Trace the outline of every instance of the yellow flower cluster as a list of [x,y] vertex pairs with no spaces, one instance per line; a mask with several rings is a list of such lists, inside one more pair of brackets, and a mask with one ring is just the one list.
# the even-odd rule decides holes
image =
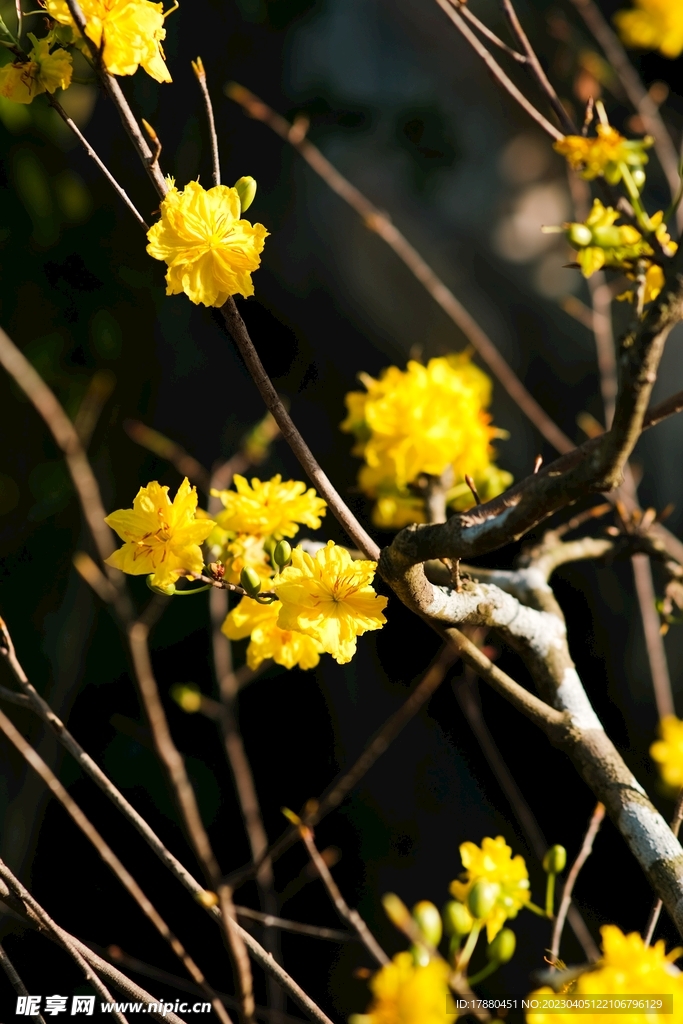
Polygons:
[[577,259],[584,277],[588,278],[603,267],[615,267],[626,270],[632,269],[634,261],[642,257],[653,255],[653,250],[637,229],[631,225],[617,225],[616,221],[620,218],[620,213],[611,207],[604,207],[600,200],[595,198],[591,212],[584,223],[571,223],[565,225],[567,239],[577,251]]
[[683,788],[683,722],[673,715],[665,717],[660,721],[658,729],[661,738],[653,743],[650,748],[650,755],[657,765],[662,779],[667,786],[677,789]]
[[352,1016],[348,1024],[448,1024],[454,1020],[453,1012],[448,1013],[448,979],[449,969],[445,960],[433,959],[424,965],[416,964],[410,952],[400,952],[374,975],[370,983],[373,998],[366,1014]]
[[[161,44],[165,36],[163,4],[145,0],[80,0],[80,6],[86,21],[86,34],[96,47],[102,47],[102,59],[107,70],[114,75],[133,75],[140,66],[158,82],[171,82],[171,77],[165,63]],[[47,13],[59,24],[70,27],[82,46],[83,41],[71,17],[66,0],[46,0]]]
[[645,150],[653,145],[654,140],[649,136],[636,140],[628,140],[609,124],[599,123],[596,137],[566,136],[554,143],[554,149],[564,157],[572,168],[578,171],[584,179],[591,180],[603,175],[610,184],[616,184],[622,179],[624,165],[629,169],[640,168],[649,161]]
[[263,225],[241,219],[242,205],[237,189],[219,185],[206,190],[197,182],[189,182],[181,192],[169,178],[171,187],[161,203],[159,220],[149,230],[147,251],[149,255],[168,264],[166,295],[185,293],[193,303],[208,306],[222,306],[230,296],[238,294],[248,298],[254,291],[251,275],[260,265],[260,256],[268,233]]
[[[608,925],[601,928],[603,957],[595,969],[580,975],[565,994],[569,997],[600,995],[673,995],[674,1015],[683,1003],[683,975],[673,966],[673,962],[683,951],[677,948],[666,956],[664,939],[651,946],[646,946],[641,936],[636,933],[625,935],[617,926]],[[601,1012],[581,1014],[583,1024],[642,1024],[651,1024],[660,1017],[645,1010],[613,1014]],[[567,1014],[532,1011],[526,1014],[527,1024],[564,1024]],[[531,996],[556,994],[549,987],[533,992]]]
[[465,905],[469,894],[476,883],[483,880],[498,887],[498,893],[489,914],[484,918],[489,943],[503,926],[506,919],[517,917],[517,912],[530,902],[529,879],[525,861],[521,855],[512,856],[512,851],[502,836],[494,838],[484,837],[480,848],[472,842],[464,842],[460,847],[461,860],[466,870],[459,880],[452,881],[449,892]]
[[359,484],[364,493],[377,500],[373,516],[377,526],[399,528],[411,522],[424,521],[424,502],[413,488],[422,475],[441,476],[450,469],[453,479],[447,499],[458,509],[472,505],[471,493],[464,481],[465,473],[473,478],[483,500],[491,498],[509,486],[512,477],[493,463],[492,438],[506,436],[491,425],[491,417],[486,411],[491,399],[491,380],[471,362],[469,354],[432,358],[426,366],[414,361],[409,362],[404,372],[395,366],[385,369],[377,380],[366,374],[359,375],[366,391],[349,393],[346,397],[348,415],[340,429],[355,434],[356,442],[353,452],[365,460],[359,474]]
[[318,663],[318,653],[330,653],[340,665],[350,661],[356,650],[356,638],[368,631],[379,629],[386,621],[383,612],[388,600],[376,594],[372,586],[377,563],[361,560],[353,560],[347,550],[330,541],[312,557],[297,546],[292,552],[291,564],[268,583],[279,600],[270,607],[278,613],[267,618],[261,615],[261,604],[246,596],[226,619],[223,628],[229,638],[236,639],[252,635],[246,658],[252,668],[268,657],[287,667],[297,664],[306,669]]
[[152,584],[163,588],[175,583],[179,577],[201,572],[204,562],[200,546],[214,527],[213,520],[197,517],[197,492],[185,477],[172,503],[168,497],[168,486],[161,486],[155,481],[140,489],[134,500],[132,509],[118,510],[106,517],[105,521],[125,543],[105,561],[110,565],[132,575],[153,575]]
[[629,47],[658,50],[665,56],[672,59],[678,57],[683,51],[683,7],[678,0],[635,0],[634,9],[620,11],[615,15],[614,20],[622,40]]
[[65,89],[70,85],[72,76],[72,58],[64,49],[59,48],[50,53],[52,40],[48,37],[38,40],[33,34],[28,33],[32,44],[27,61],[16,61],[0,67],[0,96],[20,104],[30,104],[36,96],[46,92],[53,94],[58,88]]

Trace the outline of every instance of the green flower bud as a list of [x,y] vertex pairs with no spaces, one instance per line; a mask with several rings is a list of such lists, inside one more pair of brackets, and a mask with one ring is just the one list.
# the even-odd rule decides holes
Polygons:
[[147,586],[153,593],[165,596],[172,596],[176,591],[176,586],[172,583],[165,586],[159,586],[152,583],[154,574],[151,574],[146,578]]
[[576,248],[583,248],[590,245],[593,237],[591,229],[584,224],[578,223],[571,223],[567,230],[567,238],[570,244]]
[[423,967],[428,965],[431,959],[430,954],[426,947],[419,945],[413,945],[409,948],[413,958],[414,965]]
[[264,540],[263,544],[264,550],[265,550],[272,563],[273,559],[274,551],[277,545],[277,543],[273,537],[269,536]]
[[178,684],[171,687],[170,694],[172,698],[179,706],[183,710],[188,713],[196,713],[201,709],[202,697],[201,693],[196,687],[186,684]]
[[593,240],[596,245],[603,248],[618,247],[624,244],[623,232],[621,227],[613,225],[598,226],[593,229]]
[[637,188],[641,190],[645,183],[646,179],[646,173],[640,168],[636,168],[631,171],[632,178]]
[[500,893],[500,884],[491,882],[484,879],[479,879],[473,886],[469,893],[467,900],[467,905],[470,912],[476,920],[481,920],[487,917],[492,910]]
[[413,907],[412,915],[421,933],[429,944],[436,948],[439,944],[443,933],[443,927],[441,917],[437,908],[434,904],[429,901],[420,901]]
[[256,571],[252,567],[246,566],[242,569],[240,576],[240,582],[247,595],[254,598],[258,595],[261,589],[261,579]]
[[453,900],[446,903],[443,908],[442,914],[444,926],[447,933],[455,938],[459,939],[470,932],[474,923],[472,916],[466,906],[462,903],[458,901]]
[[546,853],[543,859],[543,868],[546,873],[551,874],[558,874],[562,872],[566,866],[567,858],[566,849],[560,845],[553,845]]
[[273,551],[272,560],[281,568],[286,567],[291,561],[292,549],[290,544],[285,540],[280,540],[276,545]]
[[237,181],[234,186],[238,193],[240,199],[242,215],[249,208],[253,201],[257,190],[257,184],[254,178],[250,176],[244,176]]
[[487,947],[486,952],[487,959],[491,962],[500,964],[504,964],[510,961],[516,949],[516,937],[514,932],[508,928],[503,928],[495,937]]

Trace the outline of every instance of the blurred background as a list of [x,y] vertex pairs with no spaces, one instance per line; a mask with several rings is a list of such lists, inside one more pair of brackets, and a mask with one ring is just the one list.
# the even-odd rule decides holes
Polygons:
[[[238,303],[264,361],[320,462],[366,524],[370,507],[354,488],[358,464],[338,426],[357,373],[466,348],[465,339],[378,237],[267,127],[249,119],[223,93],[228,81],[241,82],[285,115],[308,114],[311,139],[345,175],[390,216],[487,332],[537,399],[571,438],[584,440],[577,416],[603,417],[592,333],[565,310],[570,296],[587,301],[586,289],[563,244],[538,229],[572,216],[564,164],[528,119],[494,85],[437,6],[416,0],[193,0],[167,19],[166,53],[174,85],[160,87],[143,73],[121,83],[135,110],[155,127],[163,143],[162,168],[179,182],[210,179],[210,154],[201,102],[189,61],[201,53],[214,99],[225,182],[252,174],[260,185],[252,214],[270,230],[254,298]],[[155,478],[175,489],[181,478],[168,464],[133,443],[123,425],[137,419],[177,441],[208,467],[229,456],[263,412],[259,397],[215,316],[180,297],[165,298],[162,267],[146,257],[144,235],[42,97],[27,108],[0,101],[0,160],[2,277],[0,321],[82,426],[91,408],[89,450],[108,510],[129,506],[139,486]],[[150,737],[116,625],[72,567],[74,551],[91,549],[63,461],[34,410],[4,375],[0,378],[0,607],[28,675],[90,752],[185,864],[196,867]],[[432,699],[317,834],[342,889],[391,954],[405,945],[380,909],[382,892],[442,903],[461,868],[458,845],[500,834],[528,861],[535,901],[542,901],[544,876],[453,695],[462,670],[457,665]],[[271,668],[240,695],[239,718],[271,840],[283,831],[282,805],[296,808],[322,791],[409,693],[438,649],[435,637],[393,599],[386,629],[363,638],[353,663],[340,667],[327,658],[311,673]],[[105,949],[110,946],[178,976],[181,968],[61,809],[4,743],[0,745],[0,853],[62,926]],[[657,718],[629,563],[564,567],[554,581],[569,623],[572,652],[596,709],[638,779],[668,816],[648,755]],[[215,724],[180,710],[169,695],[175,683],[192,683],[214,696],[207,604],[171,602],[151,637],[154,665],[176,743],[185,755],[221,867],[233,872],[250,858],[234,789]],[[91,785],[29,715],[14,707],[9,711],[159,905],[217,989],[232,992],[230,968],[216,931]],[[576,853],[595,800],[566,760],[494,694],[481,689],[485,719],[548,839]],[[520,2],[518,10],[556,85],[580,117],[588,95],[602,95],[613,123],[630,133],[640,130],[618,86],[569,3]],[[575,894],[594,935],[603,922],[643,930],[652,895],[613,825],[605,824]],[[356,969],[372,966],[363,948],[282,934],[283,963],[335,1020],[366,1008],[368,988]],[[104,95],[83,83],[64,93],[64,105],[148,218],[158,203]],[[676,505],[667,525],[683,530],[683,422],[679,416],[646,435],[635,455],[642,505]],[[0,937],[32,993],[78,993],[81,980],[62,953],[3,915]],[[310,878],[305,853],[295,846],[275,867],[282,917],[335,927],[339,923],[320,883]],[[549,942],[549,926],[527,913],[512,923],[519,942],[514,960],[480,987],[485,994],[524,994]],[[554,454],[496,383],[492,414],[511,439],[498,443],[499,463],[518,479],[530,471],[536,454]],[[648,55],[636,61],[645,80],[671,90],[663,113],[678,140],[683,113],[679,63]],[[655,401],[683,387],[680,329],[670,337]],[[683,713],[682,634],[675,626],[665,638],[679,713]],[[257,475],[302,475],[284,443],[276,442]],[[653,158],[649,173],[650,209],[667,205],[666,184]],[[494,0],[474,0],[474,12],[505,35]],[[500,650],[500,665],[522,682],[527,676],[513,653]],[[584,956],[567,928],[564,957],[578,963]],[[251,882],[237,891],[236,902],[259,907]],[[0,1005],[10,1017],[15,997],[0,977]],[[517,548],[490,555],[488,565],[511,566]],[[176,999],[180,991],[136,976],[151,991]],[[329,514],[320,535],[345,540]],[[130,584],[140,606],[149,596],[141,577]],[[11,3],[0,8],[12,25]],[[675,939],[667,919],[661,933]]]

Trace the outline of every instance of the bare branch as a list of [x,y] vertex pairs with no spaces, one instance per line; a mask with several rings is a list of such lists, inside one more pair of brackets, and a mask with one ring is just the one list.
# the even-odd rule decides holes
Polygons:
[[574,886],[582,867],[592,851],[594,840],[605,816],[605,806],[598,801],[592,816],[579,853],[568,874],[563,890],[562,898],[554,924],[550,952],[551,969],[553,969],[558,958],[562,934],[565,922],[570,905]]
[[463,16],[486,38],[498,48],[506,53],[519,63],[523,65],[527,64],[528,58],[516,50],[509,46],[501,39],[484,23],[474,15],[467,4],[461,2],[461,0],[451,0]]
[[221,185],[221,174],[218,141],[215,124],[213,107],[207,83],[206,76],[202,60],[199,56],[196,61],[192,61],[193,70],[200,86],[205,106],[211,143],[213,170],[213,186]]
[[357,212],[367,227],[376,233],[394,252],[464,335],[509,395],[545,439],[559,452],[568,452],[574,448],[573,443],[557,426],[533,397],[484,331],[389,218],[340,173],[308,139],[297,139],[293,134],[293,126],[244,87],[232,83],[227,88],[228,95],[243,107],[248,115],[264,123],[295,148],[309,165],[335,193]]
[[262,913],[246,907],[236,905],[235,910],[238,918],[259,922],[267,927],[272,927],[293,933],[336,942],[360,941],[357,935],[350,932],[307,924],[288,920],[272,914]]
[[632,555],[632,562],[636,591],[640,608],[647,652],[658,715],[660,719],[675,713],[671,683],[663,640],[660,630],[660,621],[655,602],[655,595],[650,560],[647,554],[641,553]]
[[[645,929],[644,937],[644,941],[647,946],[651,944],[663,904],[661,899],[657,899],[654,903]],[[683,790],[678,798],[672,821],[670,827],[674,836],[678,837],[683,819]]]
[[209,473],[201,464],[181,446],[157,431],[136,420],[126,419],[123,424],[123,428],[131,439],[137,444],[170,463],[182,475],[198,486],[207,495],[211,485]]
[[[0,947],[0,966],[17,994],[17,995],[27,997],[29,994],[22,980],[1,944]],[[45,1024],[45,1020],[40,1013],[36,1013],[31,1019],[38,1022],[38,1024]]]

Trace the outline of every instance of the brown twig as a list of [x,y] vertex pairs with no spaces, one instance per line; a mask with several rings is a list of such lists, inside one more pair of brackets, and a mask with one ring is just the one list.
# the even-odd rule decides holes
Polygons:
[[292,820],[296,819],[299,835],[305,846],[313,864],[331,899],[339,916],[352,927],[373,958],[382,966],[390,962],[388,957],[370,931],[366,923],[356,909],[350,908],[346,902],[323,858],[320,854],[315,843],[312,830],[289,811],[287,816]]
[[196,61],[192,61],[192,67],[199,84],[203,97],[207,118],[211,143],[212,159],[212,177],[214,186],[221,185],[221,175],[219,149],[212,102],[206,79],[206,75],[202,60],[199,56]]
[[350,932],[327,928],[289,920],[271,914],[258,912],[250,908],[236,905],[235,910],[238,918],[259,922],[265,926],[275,928],[293,933],[330,941],[339,942],[359,941],[359,937]]
[[211,482],[209,473],[200,462],[187,452],[183,447],[159,432],[147,426],[138,420],[126,419],[123,423],[123,428],[130,438],[137,444],[170,463],[183,477],[187,477],[190,481],[198,486],[205,494],[209,493]]
[[435,0],[461,34],[484,62],[492,76],[499,84],[546,133],[556,140],[562,139],[564,134],[552,125],[521,92],[499,65],[490,52],[481,42],[463,19],[457,10],[452,6],[452,0]]
[[[0,966],[14,989],[18,996],[28,997],[29,994],[22,980],[4,949],[0,944]],[[40,1013],[36,1013],[29,1018],[39,1023],[37,1024],[45,1024],[45,1020]]]
[[230,1019],[215,992],[207,982],[201,970],[192,959],[133,877],[40,756],[18,731],[10,720],[0,710],[0,729],[43,781],[55,798],[59,801],[75,823],[95,848],[99,855],[160,934],[170,946],[191,977],[200,987],[211,1002],[215,1012],[223,1024],[231,1024]]
[[512,0],[501,0],[502,9],[512,31],[522,48],[527,58],[527,68],[532,74],[541,90],[546,96],[560,123],[566,134],[576,134],[576,128],[573,122],[544,71],[512,4]]
[[[669,186],[672,197],[676,195],[680,184],[678,155],[670,135],[659,113],[657,105],[646,89],[618,37],[610,26],[593,0],[571,0],[582,18],[602,48],[619,79],[631,102],[640,115],[645,129],[655,138],[655,149]],[[679,207],[678,216],[679,228],[683,227],[683,212]]]
[[528,391],[487,335],[423,258],[391,221],[389,217],[373,204],[333,166],[321,152],[307,139],[297,140],[292,137],[292,125],[244,87],[231,83],[227,88],[227,95],[241,105],[248,115],[264,123],[295,148],[309,165],[336,194],[358,213],[367,227],[376,233],[394,252],[467,339],[509,395],[545,439],[559,452],[570,452],[574,446],[570,439],[562,432]]
[[636,592],[640,609],[647,653],[658,715],[660,719],[675,713],[671,682],[662,635],[660,629],[660,619],[656,607],[656,601],[650,560],[648,554],[634,554],[631,559],[633,569]]
[[[28,908],[46,931],[52,935],[74,961],[81,971],[87,981],[106,1003],[113,1004],[115,1001],[106,987],[80,952],[67,932],[60,928],[17,879],[4,862],[0,859],[0,876],[10,891]],[[112,1016],[122,1024],[127,1024],[126,1018],[115,1006],[112,1011]]]
[[558,958],[562,933],[568,910],[570,906],[573,889],[579,874],[585,862],[591,853],[594,840],[605,816],[605,806],[598,801],[593,813],[579,853],[568,874],[563,890],[562,898],[554,924],[551,942],[550,961],[552,970]]
[[116,385],[115,375],[110,370],[98,370],[92,376],[74,418],[74,428],[84,448],[87,449],[99,419],[106,403],[112,395]]
[[142,227],[146,232],[150,228],[126,192],[109,170],[106,165],[100,158],[72,119],[66,112],[60,103],[48,93],[48,101],[79,141],[87,154],[91,158]]
[[459,0],[451,0],[465,18],[486,38],[498,48],[506,53],[519,63],[523,65],[528,64],[528,58],[511,47],[501,39],[484,23],[474,15],[467,5]]
[[[644,941],[645,945],[650,945],[660,916],[663,904],[661,899],[656,899],[653,904],[644,933]],[[674,836],[678,837],[683,819],[683,789],[678,798],[671,823],[671,830]]]

